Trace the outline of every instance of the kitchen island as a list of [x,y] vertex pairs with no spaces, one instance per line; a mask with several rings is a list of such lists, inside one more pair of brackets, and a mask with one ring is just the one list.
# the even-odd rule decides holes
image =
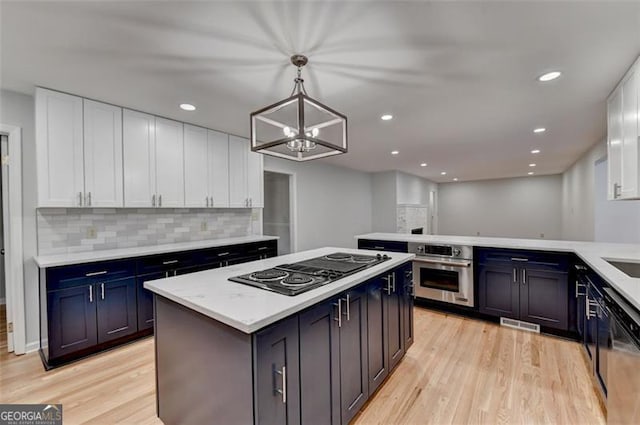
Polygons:
[[385,261],[295,296],[283,295],[227,280],[232,277],[327,255],[338,251],[355,255],[372,255],[372,251],[322,248],[309,251],[144,283],[146,288],[154,293],[156,353],[157,413],[165,424],[265,424],[348,423],[398,363],[413,340],[413,307],[411,262],[414,254],[390,253]]

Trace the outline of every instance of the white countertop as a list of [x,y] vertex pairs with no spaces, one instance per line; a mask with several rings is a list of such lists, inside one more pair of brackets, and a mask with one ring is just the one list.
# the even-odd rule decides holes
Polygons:
[[318,288],[293,296],[282,295],[259,288],[230,281],[228,278],[273,267],[278,265],[306,260],[335,252],[343,252],[367,255],[376,254],[372,251],[326,247],[217,269],[163,279],[145,282],[144,287],[149,290],[207,316],[246,333],[252,333],[293,314],[316,304],[414,258],[414,254],[394,253],[386,253],[391,259],[377,265]]
[[180,243],[107,250],[76,253],[62,254],[46,256],[37,256],[33,258],[39,268],[45,268],[68,265],[120,259],[167,253],[177,252],[201,249],[211,248],[220,246],[233,245],[279,239],[279,237],[258,235],[256,236],[251,236],[206,240]]
[[640,263],[640,244],[622,244],[587,242],[534,239],[453,236],[439,235],[421,235],[390,233],[372,233],[356,236],[355,239],[365,239],[425,243],[436,243],[458,245],[467,245],[479,247],[488,247],[561,252],[573,252],[595,271],[636,308],[640,310],[640,279],[629,276],[610,264],[606,260],[614,260]]

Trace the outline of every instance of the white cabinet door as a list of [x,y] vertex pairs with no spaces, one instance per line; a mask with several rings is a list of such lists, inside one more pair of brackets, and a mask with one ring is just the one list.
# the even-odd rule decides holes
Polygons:
[[209,184],[209,196],[211,197],[214,207],[219,208],[229,207],[229,192],[230,188],[229,181],[229,137],[227,134],[211,130],[208,130],[209,163],[210,167],[209,175],[210,179]]
[[184,192],[184,154],[183,131],[183,123],[156,117],[156,182],[158,201],[158,207],[184,207],[185,203]]
[[247,176],[247,154],[249,147],[249,140],[235,136],[229,136],[229,206],[234,208],[241,207],[248,207]]
[[209,141],[208,143],[207,129],[186,124],[184,126],[184,180],[185,202],[185,207],[210,207],[210,192],[209,188],[210,174]]
[[264,206],[263,195],[263,155],[258,153],[252,152],[248,146],[247,151],[247,184],[248,190],[249,206],[255,208],[261,208]]
[[123,175],[122,152],[122,109],[114,106],[84,99],[84,158],[85,206],[94,207],[123,207]]
[[639,197],[638,184],[638,166],[639,168],[638,144],[638,78],[636,74],[637,67],[634,67],[622,85],[622,110],[623,132],[621,152],[622,160],[621,185],[622,186],[620,199],[631,199]]
[[84,190],[83,137],[83,109],[82,98],[39,88],[37,88],[35,97],[37,170],[38,194],[38,207],[73,207],[82,206]]
[[156,189],[155,137],[155,116],[125,109],[123,113],[124,191],[124,207],[155,207]]
[[617,199],[620,195],[621,185],[622,163],[622,150],[623,128],[622,109],[623,105],[622,100],[622,90],[618,89],[610,98],[608,102],[607,112],[608,116],[608,132],[607,136],[608,152],[608,187],[607,191],[609,200]]

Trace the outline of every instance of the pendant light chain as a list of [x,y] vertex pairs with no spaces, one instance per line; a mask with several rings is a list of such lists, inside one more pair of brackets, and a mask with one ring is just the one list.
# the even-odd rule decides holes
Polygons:
[[298,66],[297,69],[297,76],[294,80],[294,87],[292,91],[291,96],[301,93],[308,96],[306,90],[304,86],[304,81],[301,77],[302,66]]

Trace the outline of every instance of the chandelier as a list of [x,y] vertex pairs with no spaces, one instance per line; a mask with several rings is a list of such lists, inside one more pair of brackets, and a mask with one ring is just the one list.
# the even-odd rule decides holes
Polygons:
[[294,85],[291,95],[287,98],[250,114],[251,150],[257,152],[296,161],[306,161],[346,153],[347,149],[347,117],[308,96],[304,86],[304,81],[301,76],[302,68],[308,61],[307,57],[300,55],[293,55],[290,62],[297,67],[297,76],[294,80]]

